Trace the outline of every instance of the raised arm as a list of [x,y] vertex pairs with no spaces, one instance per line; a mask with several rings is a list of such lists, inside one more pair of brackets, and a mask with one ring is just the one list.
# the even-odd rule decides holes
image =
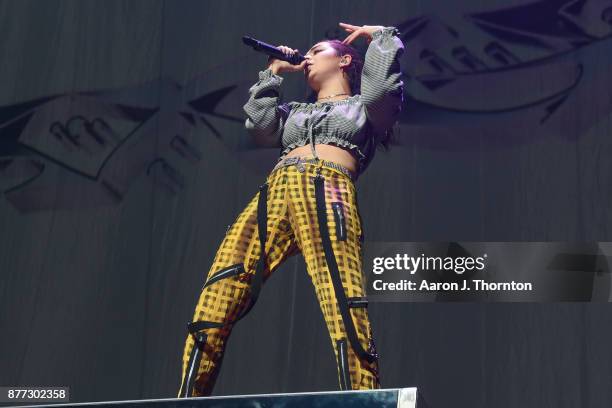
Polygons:
[[403,100],[403,83],[401,79],[401,70],[399,60],[404,51],[404,46],[399,36],[399,32],[396,27],[389,26],[372,33],[372,38],[365,55],[361,78],[361,99],[365,107],[367,117],[377,131],[383,132],[393,126],[402,110]]
[[282,129],[287,118],[290,110],[289,104],[282,103],[282,93],[280,87],[283,81],[282,77],[272,72],[271,67],[259,72],[259,81],[249,88],[249,98],[243,108],[247,116],[245,123],[245,127],[254,140],[256,144],[267,147],[281,147],[281,139]]

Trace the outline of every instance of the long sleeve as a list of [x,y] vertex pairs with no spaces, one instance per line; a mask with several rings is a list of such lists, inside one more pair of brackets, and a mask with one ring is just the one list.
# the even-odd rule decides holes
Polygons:
[[401,70],[399,58],[404,53],[404,46],[402,41],[399,37],[399,32],[396,27],[389,26],[372,33],[372,38],[365,55],[361,78],[361,98],[365,107],[366,115],[376,130],[383,132],[394,125],[402,109],[403,101],[403,89],[404,85],[401,79]]
[[243,109],[247,116],[245,123],[245,127],[254,140],[256,144],[268,147],[281,147],[281,140],[282,130],[290,110],[289,104],[281,103],[282,93],[280,87],[284,79],[278,75],[273,73],[270,68],[259,72],[259,81],[249,88],[249,99],[243,107]]

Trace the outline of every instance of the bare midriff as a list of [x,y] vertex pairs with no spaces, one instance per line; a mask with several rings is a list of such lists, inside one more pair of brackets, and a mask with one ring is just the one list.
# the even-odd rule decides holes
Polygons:
[[[357,159],[346,149],[334,145],[326,144],[315,144],[315,151],[320,159],[334,162],[343,166],[352,172],[356,173],[358,165]],[[303,146],[299,146],[290,151],[285,157],[299,156],[306,157],[312,157],[311,145],[305,145]]]

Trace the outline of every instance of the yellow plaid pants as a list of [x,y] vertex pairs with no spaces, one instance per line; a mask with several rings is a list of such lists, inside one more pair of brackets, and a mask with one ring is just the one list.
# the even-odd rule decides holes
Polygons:
[[288,258],[302,252],[331,339],[337,362],[340,390],[381,389],[378,371],[378,360],[367,310],[367,301],[362,270],[362,246],[364,237],[358,205],[356,188],[350,176],[337,169],[332,162],[320,159],[310,162],[300,159],[297,163],[274,169],[245,208],[230,226],[216,254],[197,302],[192,321],[187,324],[188,333],[183,352],[181,385],[178,394],[179,398],[211,395],[220,369],[226,342],[236,321],[245,316],[254,304],[262,286],[274,271]]

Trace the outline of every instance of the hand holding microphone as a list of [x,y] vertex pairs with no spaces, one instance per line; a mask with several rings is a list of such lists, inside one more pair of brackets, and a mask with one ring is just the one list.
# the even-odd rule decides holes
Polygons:
[[283,45],[276,47],[272,45],[256,39],[247,36],[243,36],[242,39],[244,44],[251,46],[255,51],[262,52],[268,55],[268,64],[274,73],[287,72],[296,72],[301,71],[305,68],[307,61],[305,57],[298,53],[299,49],[292,49]]
[[[306,59],[302,60],[299,64],[293,64],[290,62],[284,60],[278,59],[272,56],[268,56],[268,65],[272,72],[276,74],[284,72],[296,72],[303,71],[307,63]],[[297,49],[292,49],[284,45],[280,45],[276,47],[284,53],[289,56],[298,54],[299,50]]]

